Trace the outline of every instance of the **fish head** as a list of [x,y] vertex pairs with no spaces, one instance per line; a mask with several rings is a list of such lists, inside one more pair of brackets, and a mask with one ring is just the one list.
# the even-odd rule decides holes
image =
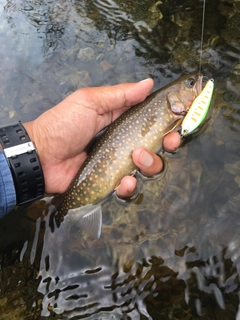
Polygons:
[[202,90],[202,83],[203,75],[200,73],[195,73],[187,75],[181,77],[177,80],[174,83],[174,90],[170,91],[168,95],[168,100],[172,113],[177,116],[184,116],[187,112],[191,106],[196,97],[199,95]]

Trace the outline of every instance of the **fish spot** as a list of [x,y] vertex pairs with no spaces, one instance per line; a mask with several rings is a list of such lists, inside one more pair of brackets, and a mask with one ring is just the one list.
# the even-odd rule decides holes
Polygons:
[[143,126],[142,126],[141,130],[142,136],[145,136],[148,132],[149,134],[150,130],[149,127]]

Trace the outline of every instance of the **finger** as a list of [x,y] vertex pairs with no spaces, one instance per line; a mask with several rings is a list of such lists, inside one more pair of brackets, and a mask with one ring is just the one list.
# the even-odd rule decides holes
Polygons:
[[151,176],[158,173],[162,171],[163,167],[163,163],[161,158],[157,155],[147,149],[142,147],[137,147],[133,152],[132,157],[134,162],[136,166],[140,169],[141,173],[147,176]]
[[127,198],[133,196],[136,190],[136,185],[137,183],[136,178],[135,178],[131,176],[125,176],[121,181],[121,182],[119,186],[116,191],[117,195],[122,198]]
[[178,149],[182,142],[181,138],[178,132],[172,132],[170,133],[164,137],[163,143],[163,147],[165,151],[169,152],[173,152],[177,149]]
[[141,102],[145,99],[152,89],[154,84],[153,79],[149,78],[142,81],[135,83],[126,83],[120,84],[113,86],[109,86],[90,88],[85,88],[78,91],[85,96],[85,101],[87,101],[88,107],[95,110],[100,115],[113,111],[111,121],[114,121],[116,118],[130,107],[137,104]]
[[[151,176],[157,174],[161,172],[163,168],[163,162],[161,158],[157,155],[147,149],[142,147],[139,147],[134,150],[132,155],[135,165],[140,169],[141,173],[147,176]],[[122,180],[116,192],[118,196],[124,198],[132,196],[135,192],[136,188],[136,178],[129,176],[125,176]],[[172,152],[176,150],[180,145],[181,141],[180,135],[176,132],[172,132],[167,135],[164,139],[164,147],[166,151]]]

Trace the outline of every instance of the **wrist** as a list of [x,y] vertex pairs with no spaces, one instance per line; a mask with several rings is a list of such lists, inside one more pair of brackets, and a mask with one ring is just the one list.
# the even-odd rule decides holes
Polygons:
[[[33,133],[33,125],[34,121],[29,121],[31,122],[22,123],[23,126],[29,137],[29,138],[34,144],[36,148],[37,151],[38,149],[39,150],[37,141],[36,140]],[[38,155],[39,155],[39,151],[38,151]]]
[[44,179],[42,169],[35,146],[32,140],[32,136],[29,136],[27,131],[25,127],[19,121],[19,123],[0,128],[0,142],[8,162],[9,167],[11,171],[13,179],[17,197],[17,203],[18,205],[22,204],[39,199],[44,195]]
[[45,162],[47,161],[44,161],[45,157],[46,149],[49,151],[49,150],[50,149],[46,148],[47,140],[46,136],[43,131],[39,134],[37,129],[35,128],[38,127],[35,120],[32,121],[23,123],[22,125],[23,125],[30,139],[34,144],[36,148],[38,156],[43,172],[44,174]]

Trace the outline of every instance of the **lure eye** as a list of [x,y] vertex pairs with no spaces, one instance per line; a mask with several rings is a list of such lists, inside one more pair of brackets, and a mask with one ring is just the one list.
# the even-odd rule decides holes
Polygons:
[[185,83],[186,87],[190,89],[194,87],[192,86],[194,86],[196,81],[195,80],[194,78],[190,78],[186,80],[185,79]]

